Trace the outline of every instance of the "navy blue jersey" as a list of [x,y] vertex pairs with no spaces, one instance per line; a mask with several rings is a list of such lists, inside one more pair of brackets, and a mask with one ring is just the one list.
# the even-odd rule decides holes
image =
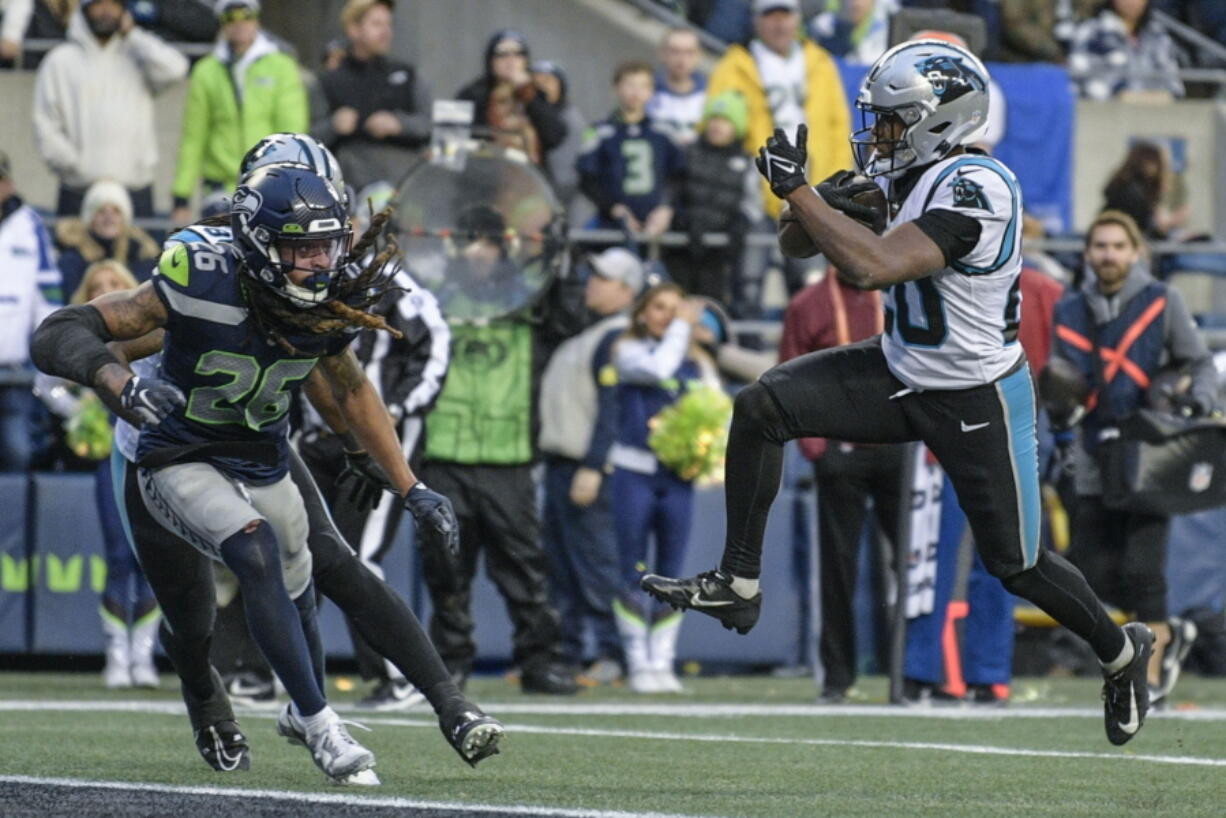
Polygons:
[[668,188],[677,178],[683,167],[684,155],[665,128],[646,118],[637,123],[626,123],[617,114],[596,126],[586,135],[577,166],[582,178],[584,192],[591,198],[604,216],[613,204],[624,204],[639,220],[643,220],[658,204],[669,203]]
[[233,458],[200,457],[229,475],[256,486],[278,481],[288,470],[287,416],[292,392],[298,389],[319,358],[342,352],[353,336],[339,338],[305,334],[285,334],[286,339],[305,354],[296,357],[266,338],[250,316],[240,291],[239,253],[232,244],[195,241],[165,250],[152,282],[167,311],[166,336],[159,377],[181,388],[188,402],[156,426],[143,428],[137,450],[138,460],[154,450],[216,441],[269,442],[276,446],[277,462],[273,465]]

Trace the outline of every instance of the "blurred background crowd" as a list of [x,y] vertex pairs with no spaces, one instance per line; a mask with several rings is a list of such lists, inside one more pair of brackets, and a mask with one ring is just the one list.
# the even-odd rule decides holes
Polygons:
[[[881,332],[880,297],[842,285],[821,259],[783,259],[773,237],[780,206],[753,169],[752,156],[773,130],[808,123],[812,181],[850,167],[855,91],[866,70],[890,45],[917,35],[956,39],[990,63],[992,115],[978,142],[1017,171],[1025,200],[1022,340],[1036,374],[1052,354],[1053,310],[1063,291],[1096,280],[1082,253],[1082,233],[1102,209],[1125,213],[1139,229],[1134,246],[1146,271],[1180,291],[1214,349],[1226,320],[1224,93],[1226,86],[1226,4],[1215,0],[638,0],[455,2],[437,0],[5,0],[0,6],[0,251],[0,450],[1,490],[45,473],[97,472],[97,509],[72,508],[96,544],[66,547],[105,554],[101,592],[108,685],[157,684],[152,659],[156,606],[126,550],[120,517],[109,498],[105,414],[94,400],[32,377],[27,338],[49,310],[148,280],[170,231],[225,210],[245,151],[269,133],[309,134],[338,158],[359,221],[387,203],[429,211],[431,195],[401,184],[444,151],[436,101],[471,102],[472,130],[498,159],[523,168],[551,202],[547,238],[517,225],[513,206],[481,198],[417,232],[444,243],[446,230],[473,238],[456,253],[478,281],[435,281],[408,239],[406,270],[422,283],[389,308],[408,338],[392,350],[371,335],[357,344],[427,482],[453,499],[463,528],[466,585],[436,588],[417,566],[389,579],[431,617],[431,636],[457,678],[500,661],[550,669],[534,678],[535,692],[571,694],[584,684],[624,683],[640,693],[680,693],[682,660],[708,658],[674,612],[655,608],[636,589],[642,571],[681,576],[692,559],[705,568],[720,539],[719,440],[729,394],[778,361]],[[773,643],[734,661],[815,675],[825,701],[853,699],[859,672],[891,670],[902,684],[898,699],[962,698],[992,705],[1008,699],[1012,665],[1037,672],[1094,668],[1033,612],[1020,610],[981,566],[966,566],[967,538],[938,468],[913,448],[805,440],[793,447],[775,548],[790,549]],[[1212,570],[1179,547],[1226,528],[1217,511],[1171,525],[1170,649],[1205,672],[1226,672],[1225,558]],[[1076,551],[1078,498],[1066,429],[1044,434],[1048,546]],[[344,535],[375,571],[405,538],[387,500],[371,512],[338,492],[328,498]],[[275,696],[272,679],[244,638],[240,605],[225,606],[217,659],[237,695]],[[402,708],[421,698],[355,639],[368,706]],[[296,442],[326,487],[338,471],[339,442],[306,411]],[[477,645],[491,582],[505,601],[510,644]],[[27,623],[2,652],[85,653]],[[34,511],[6,532],[5,559],[38,561]],[[524,242],[553,248],[542,270],[522,263]]]

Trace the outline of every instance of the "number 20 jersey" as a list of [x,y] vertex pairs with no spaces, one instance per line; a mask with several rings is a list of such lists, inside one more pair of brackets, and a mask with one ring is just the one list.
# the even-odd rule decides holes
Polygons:
[[883,347],[891,372],[909,387],[917,390],[970,388],[995,381],[1015,365],[1023,352],[1016,338],[1020,312],[1021,229],[1022,203],[1020,188],[1012,172],[996,159],[980,154],[962,154],[942,160],[925,170],[890,223],[890,227],[917,219],[928,210],[941,209],[963,214],[981,223],[980,239],[971,251],[930,276],[892,286],[885,294],[886,319]]
[[288,462],[288,412],[292,392],[297,391],[319,358],[341,352],[354,336],[333,337],[285,333],[286,339],[304,354],[296,357],[268,339],[256,325],[241,295],[238,251],[231,244],[198,241],[167,248],[151,281],[168,314],[165,344],[158,376],[180,388],[188,402],[154,427],[142,428],[137,450],[138,459],[157,449],[218,441],[267,442],[276,446],[277,462],[271,465],[238,458],[201,457],[231,477],[256,485],[273,483],[286,473]]

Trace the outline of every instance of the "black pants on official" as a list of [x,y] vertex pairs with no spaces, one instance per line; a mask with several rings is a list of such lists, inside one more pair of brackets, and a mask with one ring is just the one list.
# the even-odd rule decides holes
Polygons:
[[[334,435],[316,435],[304,436],[299,447],[301,458],[309,470],[340,534],[351,547],[362,548],[363,537],[372,517],[372,511],[357,509],[349,499],[347,491],[336,488],[336,482],[344,467],[344,451],[342,441]],[[346,624],[349,631],[360,676],[366,680],[376,679],[386,680],[388,676],[383,656],[364,639],[351,618],[346,617]],[[379,541],[372,552],[360,554],[361,559],[379,564],[394,542],[394,535],[403,514],[403,506],[397,501],[390,504],[385,523],[379,532]],[[383,502],[392,501],[390,495]]]
[[1069,559],[1081,569],[1091,586],[1102,599],[1134,615],[1142,622],[1164,622],[1167,617],[1166,561],[1170,523],[1169,517],[1106,508],[1101,495],[1078,495],[1074,514]]
[[428,632],[451,672],[465,675],[471,671],[476,648],[473,638],[474,625],[471,588],[479,554],[484,554],[486,571],[503,596],[513,625],[514,660],[527,672],[558,659],[560,631],[558,615],[549,602],[548,559],[541,542],[534,483],[529,465],[496,466],[459,464],[435,461],[425,463],[424,478],[431,488],[451,499],[461,530],[460,580],[457,591],[434,578],[443,576],[426,565],[425,576],[434,608]]
[[856,628],[853,608],[864,524],[868,512],[867,501],[871,498],[878,528],[893,546],[892,553],[898,554],[898,528],[904,446],[848,446],[829,440],[826,450],[814,464],[818,504],[821,625],[819,652],[824,672],[824,686],[827,691],[844,692],[854,684],[856,677]]

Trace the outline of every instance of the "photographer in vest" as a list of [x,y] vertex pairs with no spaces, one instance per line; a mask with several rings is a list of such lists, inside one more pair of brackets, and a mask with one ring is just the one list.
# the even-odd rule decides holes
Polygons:
[[1187,416],[1207,416],[1215,411],[1216,373],[1209,353],[1179,292],[1154,279],[1147,269],[1149,258],[1138,226],[1129,215],[1108,209],[1097,217],[1086,234],[1085,263],[1091,272],[1079,290],[1068,293],[1055,308],[1053,359],[1064,359],[1084,380],[1086,394],[1080,439],[1074,450],[1076,501],[1069,559],[1081,568],[1093,589],[1104,599],[1149,625],[1156,637],[1148,672],[1152,703],[1168,695],[1179,667],[1163,661],[1165,649],[1177,656],[1183,631],[1168,624],[1165,566],[1170,517],[1105,507],[1099,458],[1101,444],[1122,420],[1146,404],[1151,381],[1162,370],[1178,368],[1190,375],[1190,387],[1176,398],[1178,408]]

